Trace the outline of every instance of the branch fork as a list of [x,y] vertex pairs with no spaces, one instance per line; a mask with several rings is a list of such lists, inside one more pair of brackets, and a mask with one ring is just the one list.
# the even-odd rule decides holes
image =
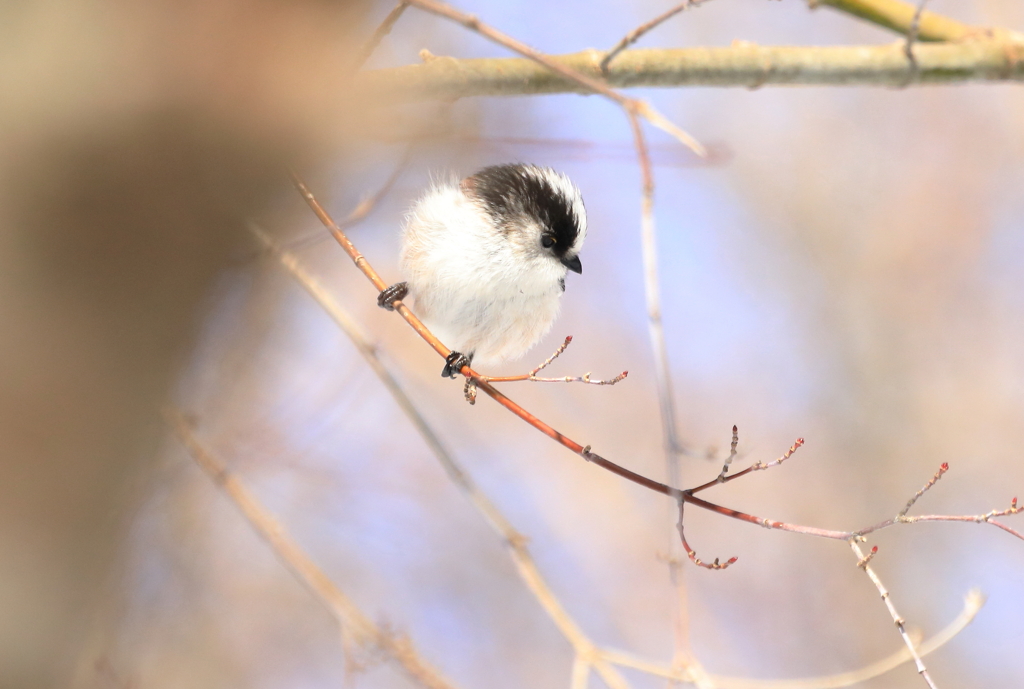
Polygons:
[[591,378],[592,373],[588,372],[581,376],[547,377],[537,377],[538,373],[548,366],[564,352],[572,341],[572,335],[566,337],[564,341],[553,354],[538,366],[526,374],[514,376],[497,377],[485,376],[467,376],[464,391],[465,398],[471,404],[475,404],[478,382],[488,383],[515,382],[527,381],[536,382],[571,383],[576,382],[594,385],[614,385],[628,376],[628,371],[624,371],[613,378],[596,380]]

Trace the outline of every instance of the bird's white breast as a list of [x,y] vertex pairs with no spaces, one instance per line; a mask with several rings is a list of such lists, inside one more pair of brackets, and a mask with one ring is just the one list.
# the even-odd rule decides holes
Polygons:
[[548,331],[557,315],[566,269],[556,261],[535,256],[532,247],[521,247],[469,198],[455,185],[432,189],[411,211],[404,226],[401,259],[401,268],[413,297],[415,311],[441,340],[452,350],[474,354],[474,362],[488,364],[520,357]]

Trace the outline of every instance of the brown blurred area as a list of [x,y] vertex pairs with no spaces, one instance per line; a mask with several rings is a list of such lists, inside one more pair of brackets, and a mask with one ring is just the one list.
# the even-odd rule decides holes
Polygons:
[[227,0],[184,2],[67,1],[5,2],[0,9],[0,322],[0,685],[6,688],[65,686],[100,584],[122,537],[144,467],[153,457],[161,432],[158,414],[175,370],[196,333],[205,294],[241,240],[244,219],[268,207],[286,185],[285,163],[314,164],[341,142],[348,105],[339,81],[366,3]]

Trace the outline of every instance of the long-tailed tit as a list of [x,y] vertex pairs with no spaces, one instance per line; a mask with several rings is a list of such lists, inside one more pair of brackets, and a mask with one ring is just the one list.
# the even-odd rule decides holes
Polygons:
[[567,271],[583,272],[579,254],[586,235],[586,213],[579,190],[566,176],[547,168],[521,164],[508,164],[486,168],[463,180],[434,187],[416,203],[407,216],[403,232],[400,268],[406,281],[385,289],[378,298],[379,305],[390,310],[393,301],[412,295],[417,313],[438,338],[452,349],[441,376],[453,377],[474,360],[486,364],[519,358],[550,330],[558,311]]

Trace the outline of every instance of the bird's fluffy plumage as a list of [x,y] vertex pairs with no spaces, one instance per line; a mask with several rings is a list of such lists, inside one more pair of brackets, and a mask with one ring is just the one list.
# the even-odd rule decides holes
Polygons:
[[474,362],[489,364],[519,358],[550,330],[558,311],[568,264],[579,272],[578,254],[586,235],[586,215],[580,192],[567,177],[550,169],[527,165],[505,165],[487,168],[460,182],[439,183],[418,201],[407,216],[402,239],[401,267],[417,314],[450,349],[475,357]]

